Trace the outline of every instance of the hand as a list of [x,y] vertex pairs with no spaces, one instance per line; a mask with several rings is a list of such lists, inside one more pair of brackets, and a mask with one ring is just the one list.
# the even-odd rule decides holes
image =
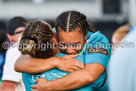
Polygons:
[[56,67],[61,70],[67,72],[71,72],[84,68],[84,64],[81,62],[73,58],[73,57],[77,57],[79,55],[66,55],[62,57],[59,57],[59,60],[57,60],[57,66]]
[[31,85],[31,91],[49,91],[50,90],[47,84],[49,82],[47,80],[43,78],[38,78],[40,79],[36,79],[35,82],[36,83],[38,84],[34,85]]

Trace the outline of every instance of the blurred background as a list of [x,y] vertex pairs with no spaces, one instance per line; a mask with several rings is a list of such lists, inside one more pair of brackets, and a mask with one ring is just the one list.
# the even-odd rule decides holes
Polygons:
[[135,18],[136,12],[136,1],[134,0],[0,0],[0,32],[2,32],[6,33],[6,28],[8,20],[15,16],[22,16],[28,20],[44,20],[46,21],[52,25],[53,28],[55,20],[55,19],[58,15],[64,11],[69,10],[77,10],[83,13],[87,16],[89,22],[91,22],[95,26],[97,30],[99,30],[103,33],[111,40],[112,33],[120,26],[124,24],[130,24],[131,26],[135,26],[136,24],[136,16]]

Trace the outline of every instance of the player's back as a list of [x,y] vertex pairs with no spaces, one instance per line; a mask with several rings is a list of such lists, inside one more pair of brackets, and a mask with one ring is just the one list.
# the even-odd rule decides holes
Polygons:
[[[39,78],[43,78],[49,81],[60,78],[68,74],[69,74],[69,72],[65,72],[60,70],[56,68],[55,68],[53,69],[52,69],[48,71],[42,73],[36,74],[32,74],[34,75],[25,73],[21,74],[23,75],[23,80],[25,85],[26,91],[30,91],[31,89],[31,87],[29,86],[37,84],[33,82],[35,81],[35,80]],[[81,88],[73,91],[90,91],[90,89],[88,85],[87,87],[83,88]],[[83,56],[79,55],[81,56],[75,57],[75,59],[81,61],[84,65],[84,56]],[[60,57],[66,55],[61,53],[55,56]]]

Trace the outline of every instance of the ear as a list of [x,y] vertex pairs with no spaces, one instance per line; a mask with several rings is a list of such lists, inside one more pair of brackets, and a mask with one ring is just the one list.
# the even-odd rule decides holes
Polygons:
[[12,36],[9,34],[7,34],[7,36],[10,42],[14,41],[13,40]]
[[85,41],[87,38],[87,33],[85,36]]
[[54,36],[52,40],[54,41],[52,42],[55,42],[56,47],[58,44],[58,42],[56,38]]

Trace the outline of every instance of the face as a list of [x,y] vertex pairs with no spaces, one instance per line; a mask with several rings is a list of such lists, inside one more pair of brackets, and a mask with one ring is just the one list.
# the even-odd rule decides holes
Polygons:
[[20,37],[21,37],[23,32],[25,29],[25,27],[20,27],[15,30],[15,34],[12,36],[14,37],[12,37],[14,42],[17,42]]
[[77,54],[81,51],[83,47],[85,42],[86,36],[85,37],[81,31],[80,33],[80,28],[76,28],[78,29],[74,29],[76,30],[72,32],[64,32],[64,31],[60,29],[57,36],[59,41],[59,48],[63,50],[64,53],[69,54]]

